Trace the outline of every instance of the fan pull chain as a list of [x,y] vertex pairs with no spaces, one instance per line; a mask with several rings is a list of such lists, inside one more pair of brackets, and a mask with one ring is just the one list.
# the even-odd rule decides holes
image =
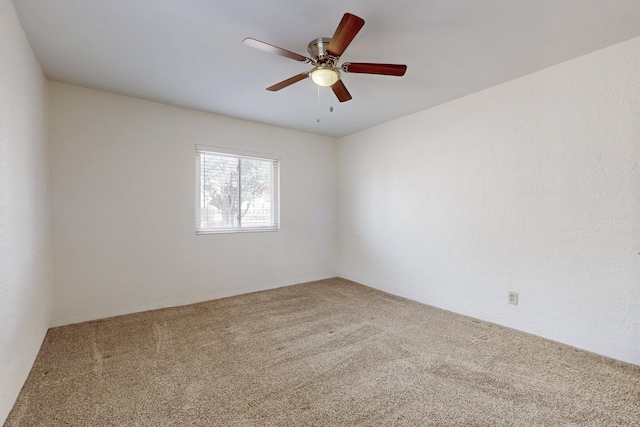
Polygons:
[[317,85],[317,123],[321,122],[320,121],[320,87],[321,86]]

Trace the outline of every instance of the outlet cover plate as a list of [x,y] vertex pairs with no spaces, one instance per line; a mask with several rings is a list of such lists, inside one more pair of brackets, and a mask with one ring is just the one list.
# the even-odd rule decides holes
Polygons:
[[513,305],[518,305],[518,293],[516,292],[509,291],[508,302]]

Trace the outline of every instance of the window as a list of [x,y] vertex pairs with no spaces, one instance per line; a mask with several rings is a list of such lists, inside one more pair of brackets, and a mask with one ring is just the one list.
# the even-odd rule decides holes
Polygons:
[[279,227],[279,157],[265,154],[247,152],[196,145],[197,191],[196,216],[196,234],[228,232],[264,231],[276,231]]

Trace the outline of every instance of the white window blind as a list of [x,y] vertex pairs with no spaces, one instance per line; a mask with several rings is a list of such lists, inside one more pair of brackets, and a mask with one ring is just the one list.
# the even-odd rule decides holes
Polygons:
[[267,154],[247,152],[199,145],[196,148],[197,190],[196,213],[196,234],[255,231],[276,231],[279,227],[279,157]]

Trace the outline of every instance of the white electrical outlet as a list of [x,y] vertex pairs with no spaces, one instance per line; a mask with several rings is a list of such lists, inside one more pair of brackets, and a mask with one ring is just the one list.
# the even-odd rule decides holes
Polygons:
[[508,303],[514,305],[518,305],[518,293],[510,291],[509,290]]

